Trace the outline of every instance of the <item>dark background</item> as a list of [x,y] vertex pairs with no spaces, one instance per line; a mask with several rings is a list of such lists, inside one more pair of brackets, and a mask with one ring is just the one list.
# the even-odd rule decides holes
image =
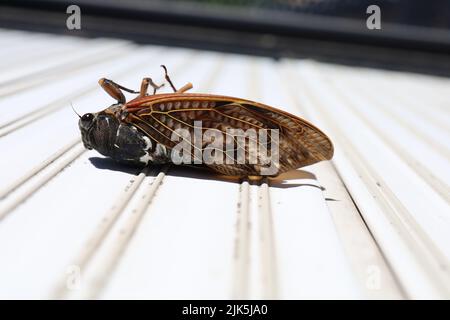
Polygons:
[[[0,27],[65,34],[70,36],[123,38],[141,43],[148,43],[268,56],[277,59],[283,57],[308,58],[351,65],[360,65],[381,68],[427,73],[445,76],[450,76],[450,1],[446,0],[358,0],[130,0],[64,1],[60,0],[46,1],[4,1],[0,2]],[[67,30],[66,25],[66,7],[74,3],[81,7],[81,30]],[[382,30],[370,30],[366,28],[367,6],[375,4],[381,8]]]

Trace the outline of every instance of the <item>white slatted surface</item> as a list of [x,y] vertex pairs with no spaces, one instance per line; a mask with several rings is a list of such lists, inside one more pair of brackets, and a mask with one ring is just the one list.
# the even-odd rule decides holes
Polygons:
[[[262,58],[151,46],[138,46],[127,42],[102,39],[91,40],[0,30],[0,79],[0,298],[250,298],[342,298],[346,299],[383,298],[450,298],[450,192],[450,111],[449,80],[427,76],[336,66],[307,61],[286,60],[279,62]],[[160,81],[162,62],[168,66],[173,80],[179,85],[192,81],[195,91],[243,97],[274,105],[304,117],[325,130],[335,143],[336,152],[333,160],[297,170],[276,179],[240,182],[188,169],[169,167],[151,167],[141,172],[113,165],[94,151],[85,151],[80,143],[76,117],[70,107],[71,102],[80,113],[98,111],[113,102],[97,85],[99,77],[108,77],[128,87],[138,87],[142,77],[150,75]]]

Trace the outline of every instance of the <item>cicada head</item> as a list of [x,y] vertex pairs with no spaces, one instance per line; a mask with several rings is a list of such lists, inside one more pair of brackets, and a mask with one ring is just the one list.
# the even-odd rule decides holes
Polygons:
[[79,121],[79,126],[84,146],[89,150],[94,149],[103,155],[120,162],[146,164],[148,161],[148,151],[151,146],[150,140],[137,130],[134,126],[122,122],[117,118],[112,106],[98,113],[87,113],[82,116]]
[[113,115],[103,112],[97,113],[87,113],[82,116],[79,121],[79,127],[81,132],[83,144],[88,149],[95,149],[103,154],[110,154],[109,150],[115,139],[115,135],[119,126],[117,119]]

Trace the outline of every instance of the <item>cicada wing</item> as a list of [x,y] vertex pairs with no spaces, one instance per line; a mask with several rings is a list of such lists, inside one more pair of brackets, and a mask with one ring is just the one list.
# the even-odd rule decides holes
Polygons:
[[[265,173],[269,175],[276,175],[286,171],[315,163],[322,160],[332,159],[333,151],[333,146],[329,138],[315,126],[300,118],[278,109],[251,101],[228,97],[208,95],[184,94],[175,94],[170,96],[166,95],[163,99],[153,99],[142,103],[138,109],[135,104],[128,119],[153,140],[171,150],[180,141],[178,131],[183,130],[190,132],[189,144],[192,148],[192,158],[202,162],[215,171],[229,175],[265,175],[263,171],[275,169],[274,173]],[[201,140],[200,144],[195,139],[200,134]],[[221,134],[222,140],[220,144],[217,140]]]

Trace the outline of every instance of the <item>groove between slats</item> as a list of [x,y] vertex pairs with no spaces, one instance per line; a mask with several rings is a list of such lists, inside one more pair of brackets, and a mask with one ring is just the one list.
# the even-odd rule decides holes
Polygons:
[[417,173],[418,173],[423,180],[427,182],[430,187],[434,189],[447,203],[450,203],[450,189],[442,180],[427,169],[424,165],[417,161],[415,161],[413,157],[409,155],[407,151],[400,143],[396,143],[393,139],[388,139],[383,132],[372,123],[366,116],[356,109],[353,102],[346,96],[342,92],[331,86],[330,88],[341,100],[345,101],[347,106],[363,121],[366,126],[376,133],[379,138],[388,146],[410,167]]
[[[85,270],[87,265],[94,254],[111,229],[114,224],[134,195],[146,176],[146,170],[142,170],[136,177],[132,178],[119,195],[113,205],[103,217],[94,232],[88,240],[85,245],[79,253],[77,257],[73,260],[72,264],[80,268],[80,270]],[[64,278],[58,281],[51,295],[52,299],[62,299],[68,294],[66,286],[66,279]]]
[[50,68],[21,76],[1,82],[0,97],[12,94],[22,90],[27,89],[58,78],[63,74],[67,75],[72,72],[79,72],[79,69],[99,62],[110,57],[118,57],[124,54],[128,47],[123,44],[117,45],[111,45],[110,48],[98,50],[98,52],[93,52],[92,55],[88,55],[80,57],[75,57],[72,61],[68,61]]
[[[393,87],[391,81],[386,81],[386,74],[383,78],[379,79],[380,76],[371,75],[370,79],[366,74],[368,72],[352,72],[348,70],[341,70],[339,67],[337,70],[341,76],[350,79],[352,83],[362,89],[374,98],[383,99],[381,98],[388,99],[394,104],[396,103],[396,109],[402,108],[402,112],[406,111],[418,115],[420,119],[425,120],[429,123],[450,134],[450,128],[447,122],[442,117],[442,113],[448,111],[442,108],[439,108],[439,104],[433,100],[434,96],[429,94],[427,97],[422,96],[410,88],[403,88],[403,82],[395,82],[395,87]],[[376,95],[371,91],[366,89],[366,87],[373,87],[380,88],[384,92],[389,92],[389,94],[383,95]],[[440,109],[438,114],[435,109]]]
[[56,56],[63,54],[65,52],[69,49],[65,47],[62,48],[58,46],[49,48],[48,45],[44,45],[41,43],[30,44],[26,44],[26,46],[22,47],[17,46],[10,48],[9,52],[4,52],[4,45],[2,42],[2,53],[6,53],[0,56],[0,65],[3,71],[7,71],[9,69],[14,69],[18,64],[22,67],[28,64],[33,64],[37,61],[43,62],[43,61],[52,59]]
[[[86,298],[98,298],[105,286],[110,276],[113,272],[119,260],[127,246],[132,236],[139,224],[150,203],[153,199],[167,172],[167,166],[153,179],[148,179],[149,181],[144,188],[144,191],[137,205],[132,209],[132,213],[122,225],[118,234],[114,235],[115,240],[112,246],[108,248],[105,261],[102,261],[101,268],[94,271],[93,280],[91,283],[86,284]],[[144,174],[148,174],[148,168],[144,170]]]
[[[252,231],[257,233],[256,238],[259,242],[259,256],[260,258],[259,265],[261,276],[261,294],[263,299],[278,299],[278,289],[277,262],[275,248],[276,247],[272,221],[273,219],[270,203],[270,190],[267,178],[263,178],[259,181],[256,198],[257,206],[257,216],[257,223],[254,222],[251,224],[259,229]],[[259,70],[258,64],[256,60],[252,60],[249,64],[248,89],[249,93],[256,101],[261,95],[261,76]]]
[[249,290],[249,211],[249,181],[244,181],[240,183],[239,192],[239,199],[236,223],[235,245],[234,252],[234,262],[233,289],[232,297],[235,299],[247,299]]
[[450,127],[446,121],[441,117],[435,113],[430,113],[432,108],[428,107],[424,108],[425,103],[421,106],[417,100],[407,95],[402,95],[396,90],[392,90],[391,95],[405,107],[413,109],[415,113],[417,113],[421,118],[425,119],[430,123],[444,131],[450,134]]
[[[402,127],[406,129],[410,133],[415,136],[418,140],[422,140],[426,144],[434,149],[437,154],[441,154],[448,159],[450,159],[450,150],[447,145],[446,145],[440,141],[428,136],[425,132],[419,132],[417,127],[405,120],[399,115],[393,111],[392,105],[389,105],[385,101],[385,96],[381,96],[373,91],[367,89],[367,84],[361,84],[361,81],[354,81],[351,79],[346,78],[346,83],[351,85],[355,90],[361,97],[368,98],[372,101],[377,103],[378,109],[385,114],[388,118],[392,119]],[[334,86],[339,88],[344,89],[339,83],[339,79],[333,79],[329,78],[327,81],[332,82]],[[396,102],[391,102],[393,105]]]
[[[94,281],[89,289],[88,294],[88,298],[97,298],[102,291],[109,277],[113,271],[115,266],[130,240],[132,235],[135,231],[148,207],[150,203],[153,199],[157,190],[161,184],[167,172],[167,166],[153,179],[149,181],[138,204],[132,211],[132,213],[121,227],[120,232],[115,236],[116,240],[109,249],[109,253],[107,255],[107,261],[103,262],[102,267],[94,274]],[[147,169],[143,172],[146,174],[148,173]]]
[[62,160],[61,162],[55,163],[49,168],[48,172],[44,173],[32,187],[21,194],[15,197],[10,203],[5,205],[0,208],[0,221],[5,218],[6,215],[19,206],[22,202],[26,201],[29,197],[57,175],[57,174],[63,170],[85,152],[86,150],[80,142],[73,147],[74,152],[71,156],[66,159]]
[[273,228],[273,220],[269,196],[269,187],[267,178],[263,178],[262,182],[258,190],[259,196],[258,196],[260,220],[260,238],[262,243],[261,250],[261,257],[263,293],[263,299],[274,299],[278,297],[277,264],[275,245],[275,238]]
[[[332,215],[345,250],[349,256],[353,268],[359,280],[360,285],[367,298],[384,299],[395,299],[404,298],[405,294],[399,284],[398,280],[379,249],[377,244],[361,216],[359,211],[352,199],[352,196],[346,187],[333,163],[322,162],[313,166],[309,169],[317,178],[321,185],[326,185],[326,189],[323,191],[324,199]],[[303,116],[305,113],[304,107],[295,94],[298,89],[288,85],[283,87],[285,95],[290,104],[299,108]],[[378,267],[382,274],[380,288],[372,289],[368,288],[367,281],[368,272],[374,266]],[[278,72],[280,82],[291,79],[289,75],[285,76],[287,72],[284,65]],[[327,195],[332,195],[339,198],[328,199],[324,197]]]
[[[389,215],[390,219],[396,228],[400,233],[412,252],[416,255],[419,263],[427,270],[426,274],[430,279],[436,289],[438,289],[442,296],[446,297],[450,296],[450,292],[449,277],[446,271],[447,261],[441,252],[435,246],[429,238],[410,216],[408,212],[396,198],[393,192],[388,188],[383,179],[374,172],[371,168],[364,164],[358,151],[334,123],[326,111],[322,111],[321,116],[335,132],[338,139],[344,141],[339,145],[348,150],[347,156],[351,156],[353,165],[358,169],[358,173],[363,177],[369,190],[371,190],[372,194],[376,194],[379,205],[385,209],[382,211]],[[312,94],[312,90],[305,91],[312,100],[316,101],[315,106],[321,109],[321,105]],[[376,181],[383,186],[383,191],[376,185]],[[304,79],[305,87],[311,88]],[[396,270],[397,274],[402,271]]]
[[[90,93],[100,89],[97,87],[93,87],[89,85],[85,87],[64,97],[51,102],[44,106],[40,108],[34,110],[25,115],[12,120],[0,126],[0,138],[5,136],[16,130],[21,128],[43,117],[47,116],[56,111],[69,106],[69,101]],[[132,72],[139,71],[142,67],[143,59],[137,61],[131,66],[127,66],[123,71],[115,73],[113,76],[116,77],[120,77]],[[158,54],[158,51],[153,54]],[[121,56],[116,56],[117,59]]]
[[76,138],[45,160],[37,165],[29,171],[16,180],[6,187],[0,190],[0,200],[4,199],[8,195],[34,176],[53,163],[64,154],[74,147],[77,144],[81,142],[80,138]]
[[[360,287],[365,293],[365,297],[369,299],[402,299],[406,298],[406,294],[394,274],[392,269],[386,261],[363,219],[348,190],[338,174],[336,169],[332,163],[320,163],[310,170],[325,187],[323,191],[324,199],[331,213],[345,250],[352,265],[356,276],[359,280]],[[332,196],[336,198],[326,198]]]
[[[371,128],[377,135],[379,137],[397,153],[402,159],[406,163],[422,177],[428,184],[432,188],[445,200],[450,204],[450,189],[445,182],[428,170],[424,165],[417,161],[414,161],[414,157],[408,153],[408,150],[406,149],[399,143],[394,142],[394,139],[390,139],[386,138],[384,133],[379,129],[363,114],[358,110],[347,94],[343,93],[343,90],[339,90],[332,87],[336,95],[337,95],[347,102],[347,106],[352,109],[353,113],[358,115],[360,119],[362,119],[367,127]],[[405,126],[418,138],[423,139],[428,145],[433,146],[437,152],[442,153],[446,156],[450,155],[445,148],[439,147],[433,142],[418,134],[414,129],[409,127],[409,125],[404,124],[402,120],[395,116],[383,106],[379,108],[388,114],[400,124]]]

